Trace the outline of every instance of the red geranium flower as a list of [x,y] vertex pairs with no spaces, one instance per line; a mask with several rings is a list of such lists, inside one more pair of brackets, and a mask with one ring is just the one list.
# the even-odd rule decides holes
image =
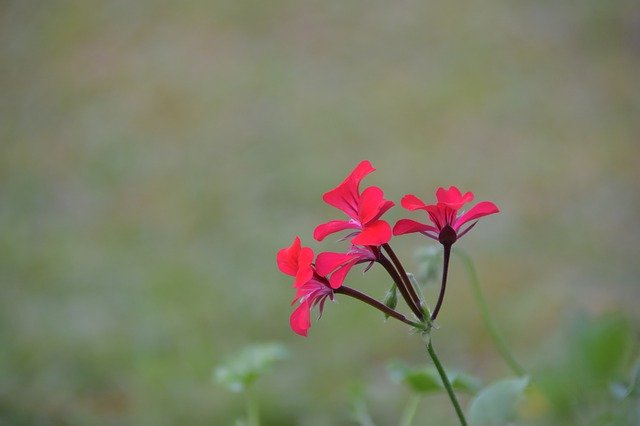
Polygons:
[[327,297],[333,300],[333,291],[327,278],[323,275],[316,273],[313,264],[314,253],[310,247],[302,247],[300,239],[297,235],[291,246],[281,249],[277,254],[277,262],[279,270],[287,275],[295,277],[294,286],[297,290],[292,304],[301,303],[293,312],[290,317],[290,325],[293,331],[305,337],[310,326],[310,312],[312,308],[319,304],[320,317]]
[[340,288],[346,276],[352,267],[360,263],[370,262],[368,266],[365,268],[365,272],[371,267],[378,257],[376,253],[369,247],[358,247],[353,244],[347,253],[323,252],[318,255],[316,261],[316,269],[319,274],[323,276],[327,276],[331,275],[329,279],[330,286],[334,289]]
[[310,310],[319,304],[319,313],[318,320],[322,315],[324,304],[328,296],[333,301],[334,293],[324,277],[314,274],[315,276],[298,288],[294,299],[292,305],[299,301],[300,304],[292,313],[290,317],[290,324],[291,328],[295,333],[306,337],[311,324],[310,319]]
[[480,202],[465,213],[459,214],[463,205],[474,200],[474,193],[468,192],[463,195],[457,187],[451,186],[448,190],[441,187],[436,192],[437,204],[427,205],[421,200],[411,194],[405,195],[400,202],[405,209],[412,211],[417,210],[425,210],[428,214],[429,218],[433,225],[425,224],[407,219],[400,219],[393,228],[393,235],[399,235],[417,232],[421,233],[446,245],[451,245],[473,227],[476,221],[461,229],[465,224],[485,216],[499,212],[498,208],[494,203],[486,201]]
[[352,219],[348,220],[334,220],[318,226],[314,232],[314,239],[321,241],[328,235],[347,229],[357,229],[348,237],[352,237],[352,244],[377,246],[387,243],[392,236],[389,224],[379,218],[395,204],[391,201],[384,199],[383,192],[379,187],[373,186],[368,187],[360,193],[359,188],[360,181],[367,175],[375,170],[369,161],[363,160],[339,186],[323,195],[323,200],[330,205],[343,211]]
[[311,266],[313,260],[314,254],[313,250],[308,247],[302,247],[299,236],[296,236],[291,246],[280,250],[277,254],[277,264],[280,271],[287,275],[295,277],[294,287],[299,287],[313,277],[313,270]]

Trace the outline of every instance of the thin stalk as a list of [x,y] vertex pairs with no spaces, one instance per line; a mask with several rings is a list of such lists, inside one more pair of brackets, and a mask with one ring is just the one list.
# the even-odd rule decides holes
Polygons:
[[419,306],[414,303],[412,298],[407,288],[406,283],[402,279],[392,263],[381,253],[378,261],[387,271],[391,277],[394,281],[397,287],[406,303],[415,315],[422,320],[424,316],[421,311]]
[[414,394],[409,401],[403,412],[400,424],[402,426],[410,426],[413,422],[417,409],[419,403],[421,398],[420,395]]
[[442,281],[440,291],[435,308],[434,309],[430,318],[432,322],[435,320],[438,314],[444,299],[448,274],[449,262],[451,250],[451,245],[447,244],[443,244],[444,251],[443,258],[443,262]]
[[403,315],[387,306],[383,303],[355,289],[343,285],[334,291],[336,293],[343,294],[352,297],[361,301],[406,324],[419,329],[425,329],[422,324],[414,322],[408,319]]
[[353,417],[356,422],[361,426],[375,426],[375,425],[370,415],[366,404],[363,398],[359,399],[354,402],[353,413]]
[[250,391],[246,391],[245,393],[247,409],[247,424],[250,426],[259,426],[260,424],[259,413],[258,406],[253,396]]
[[469,282],[471,286],[475,300],[479,307],[482,318],[500,354],[505,361],[516,375],[521,376],[527,375],[525,371],[512,355],[504,339],[500,333],[492,319],[486,300],[482,292],[477,274],[473,263],[471,259],[467,254],[460,250],[456,249],[455,253],[462,261],[467,271],[469,278]]
[[402,264],[391,247],[387,242],[386,244],[381,245],[389,255],[392,262],[406,287],[411,299],[416,307],[416,311],[414,312],[422,322],[424,319],[424,315],[421,308],[421,302],[412,285]]
[[455,411],[462,426],[466,426],[467,423],[452,386],[432,346],[431,340],[430,338],[427,346],[427,350],[431,358],[434,363],[444,385],[449,397],[454,407]]

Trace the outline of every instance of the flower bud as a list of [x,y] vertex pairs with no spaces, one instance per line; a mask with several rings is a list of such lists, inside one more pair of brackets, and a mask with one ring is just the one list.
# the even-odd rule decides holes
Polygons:
[[[397,305],[398,300],[397,295],[397,288],[395,284],[395,282],[389,289],[386,294],[383,301],[386,306],[392,309],[395,309]],[[390,316],[387,314],[385,314],[385,319],[386,319]]]

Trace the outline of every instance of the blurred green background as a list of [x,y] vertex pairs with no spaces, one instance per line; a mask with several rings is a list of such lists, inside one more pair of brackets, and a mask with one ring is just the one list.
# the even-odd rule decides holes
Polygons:
[[[248,1],[20,1],[0,2],[0,422],[10,424],[230,424],[243,413],[243,400],[211,381],[213,367],[251,342],[281,341],[293,356],[255,387],[266,424],[348,424],[352,387],[363,385],[372,414],[379,424],[394,424],[409,393],[390,379],[385,365],[390,358],[426,364],[422,342],[397,322],[383,323],[378,313],[344,297],[328,305],[306,340],[289,331],[291,280],[277,272],[274,253],[298,235],[317,250],[338,249],[334,242],[313,243],[313,226],[342,215],[323,203],[320,195],[340,182],[361,159],[368,159],[379,169],[364,182],[379,185],[396,202],[408,192],[430,199],[437,185],[457,185],[501,206],[501,214],[484,219],[459,245],[473,256],[496,320],[520,361],[531,369],[567,352],[561,330],[579,314],[594,317],[611,311],[625,318],[636,335],[640,327],[639,297],[640,191],[640,6],[634,0],[438,2]],[[454,260],[435,342],[445,366],[463,368],[488,381],[509,374],[482,325],[460,262]],[[454,421],[445,395],[425,398],[418,415],[443,425]],[[365,276],[351,274],[349,284],[382,298],[390,281],[376,267]],[[414,270],[413,252],[428,242],[413,235],[393,241],[409,270]],[[406,215],[397,207],[386,216],[392,222]]]

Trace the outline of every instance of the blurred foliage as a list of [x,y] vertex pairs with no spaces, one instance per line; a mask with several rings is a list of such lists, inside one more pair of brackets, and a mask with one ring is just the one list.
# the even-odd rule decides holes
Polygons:
[[485,426],[513,424],[517,419],[517,412],[518,406],[524,398],[525,391],[529,382],[529,377],[522,377],[520,378],[514,378],[502,379],[491,384],[482,390],[470,403],[468,411],[468,420],[470,425],[475,426]]
[[[395,361],[389,365],[390,374],[395,381],[403,383],[407,385],[411,391],[420,394],[424,394],[436,392],[444,392],[445,388],[443,383],[436,368],[431,366],[418,368],[410,367],[399,361]],[[473,393],[477,392],[481,385],[479,379],[463,372],[452,370],[447,370],[447,376],[455,391]]]
[[574,320],[572,326],[560,337],[567,340],[568,350],[540,368],[534,375],[533,384],[545,398],[549,413],[548,418],[587,424],[602,424],[603,419],[614,415],[632,416],[640,421],[637,417],[640,400],[632,397],[629,408],[617,403],[615,393],[611,390],[620,380],[629,378],[633,369],[633,354],[639,351],[637,335],[633,332],[627,319],[619,315],[608,315],[598,318],[581,315]]
[[[399,358],[416,365],[425,361],[420,339],[358,302],[337,298],[305,340],[288,330],[292,284],[275,269],[274,254],[297,234],[309,245],[313,227],[338,213],[321,202],[321,194],[338,183],[357,162],[367,157],[379,170],[366,181],[378,185],[397,203],[406,192],[428,198],[438,185],[454,185],[497,203],[502,213],[481,223],[459,243],[473,256],[495,318],[524,365],[542,365],[542,360],[563,358],[569,339],[543,345],[572,312],[583,309],[592,314],[624,311],[628,329],[637,335],[640,228],[634,225],[640,215],[640,119],[640,8],[636,0],[590,1],[385,2],[213,1],[0,1],[0,414],[0,424],[231,424],[244,407],[237,397],[211,382],[211,368],[222,362],[229,350],[265,340],[282,341],[296,354],[282,373],[254,386],[264,425],[350,424],[348,392],[353,380],[369,383],[371,417],[379,424],[395,424],[408,390],[386,383],[385,361]],[[488,382],[506,371],[478,317],[458,262],[452,261],[449,289],[435,335],[444,365],[459,365]],[[580,403],[594,410],[612,395],[580,389],[575,399],[566,396],[572,384],[554,386],[541,381],[541,390],[558,397],[551,412],[570,417]],[[591,358],[580,354],[572,376],[581,384],[603,381],[613,370],[626,385],[629,378],[613,367],[586,379],[584,365],[602,365],[616,357],[605,352]],[[375,267],[363,278],[352,272],[349,284],[382,299],[390,281]],[[449,406],[435,394],[419,406],[417,416],[445,426],[451,420]],[[425,240],[410,236],[393,240],[394,250],[406,260]],[[408,214],[397,207],[386,216],[392,222]],[[549,361],[545,367],[557,376],[558,366]],[[329,241],[313,249],[335,249]]]
[[288,357],[288,353],[284,346],[277,344],[264,344],[260,345],[253,345],[242,350],[240,353],[229,359],[223,364],[217,367],[214,372],[214,376],[217,382],[223,385],[233,392],[239,392],[247,390],[259,377],[271,369],[276,362],[284,360]]

